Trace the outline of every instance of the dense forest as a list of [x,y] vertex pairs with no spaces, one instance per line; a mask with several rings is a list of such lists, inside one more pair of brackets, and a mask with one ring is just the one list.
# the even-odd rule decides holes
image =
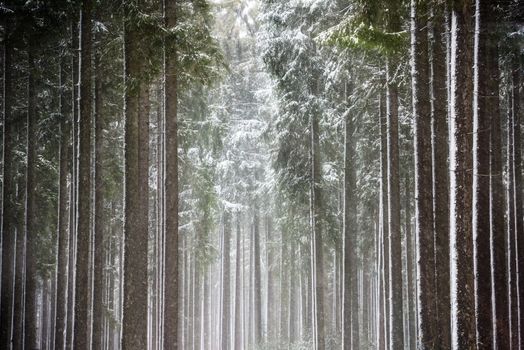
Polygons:
[[0,349],[249,350],[364,349],[391,350],[515,350],[524,349],[524,203],[522,134],[524,102],[524,2],[515,0],[0,0],[1,126],[1,228]]

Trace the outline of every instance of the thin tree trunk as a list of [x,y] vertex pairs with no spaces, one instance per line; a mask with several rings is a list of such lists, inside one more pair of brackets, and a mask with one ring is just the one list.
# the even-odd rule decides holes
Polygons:
[[241,278],[240,269],[242,268],[241,253],[241,242],[240,235],[241,237],[240,220],[240,212],[238,212],[236,219],[236,257],[235,280],[235,296],[234,331],[235,335],[234,350],[238,350],[242,349],[242,335],[241,328],[242,330],[241,315]]
[[261,265],[260,241],[259,222],[259,216],[257,199],[255,199],[253,218],[253,231],[254,277],[254,344],[257,345],[262,342],[262,301]]
[[70,157],[69,153],[70,147],[70,127],[69,114],[66,108],[64,92],[65,87],[63,78],[64,74],[63,69],[63,63],[60,66],[59,99],[59,107],[61,116],[60,131],[59,168],[59,177],[58,222],[57,226],[58,230],[57,234],[58,238],[57,277],[57,305],[55,325],[55,333],[56,349],[63,350],[65,346],[67,311],[68,266],[69,245],[68,218],[68,203],[69,193],[67,184],[67,180],[69,172]]
[[380,168],[381,172],[380,195],[380,216],[381,224],[380,243],[380,250],[381,264],[379,274],[380,283],[379,318],[379,329],[378,350],[384,350],[387,348],[389,330],[388,313],[389,315],[387,297],[388,293],[389,259],[388,246],[387,241],[389,236],[388,231],[388,214],[387,183],[388,174],[387,165],[387,134],[386,111],[385,95],[382,92],[379,98],[379,125],[380,123],[381,159]]
[[223,216],[223,229],[222,236],[223,244],[222,288],[221,325],[221,350],[230,350],[230,230],[231,232],[230,214],[227,209],[224,209]]
[[472,214],[472,180],[471,171],[473,164],[472,151],[473,112],[472,108],[473,94],[473,45],[472,34],[474,29],[472,23],[472,4],[470,0],[455,0],[453,4],[452,17],[451,48],[451,82],[450,175],[451,191],[450,204],[451,290],[451,311],[452,349],[471,349],[476,348],[474,286],[473,259]]
[[[178,350],[177,341],[178,291],[178,280],[177,275],[178,267],[178,195],[177,122],[177,78],[176,74],[177,60],[175,53],[165,53],[164,71],[165,77],[165,113],[164,118],[166,134],[165,195],[165,215],[166,219],[165,228],[165,276],[168,276],[165,283],[164,318],[164,350]],[[167,27],[175,27],[177,22],[176,13],[177,1],[164,1],[166,23]]]
[[88,349],[90,345],[90,328],[88,315],[90,306],[89,293],[90,287],[88,283],[90,270],[89,255],[91,240],[90,224],[91,218],[91,149],[92,101],[91,82],[92,6],[92,1],[84,0],[82,4],[82,10],[80,20],[80,43],[79,98],[79,133],[78,174],[77,223],[76,266],[75,289],[74,332],[74,349]]

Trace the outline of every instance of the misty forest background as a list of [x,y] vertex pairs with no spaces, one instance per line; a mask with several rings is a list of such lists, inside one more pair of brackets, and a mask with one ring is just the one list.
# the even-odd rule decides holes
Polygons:
[[524,6],[519,0],[112,0],[6,0],[0,2],[2,142],[0,349],[185,349],[319,349],[421,349],[524,349],[524,226],[522,149]]

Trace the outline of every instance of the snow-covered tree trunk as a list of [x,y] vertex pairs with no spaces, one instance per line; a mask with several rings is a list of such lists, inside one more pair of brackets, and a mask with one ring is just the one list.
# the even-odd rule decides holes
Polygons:
[[235,298],[234,317],[234,350],[238,350],[242,349],[242,344],[241,301],[241,290],[242,292],[241,277],[242,262],[241,257],[242,257],[241,248],[241,237],[240,216],[240,212],[237,212],[236,219],[236,256],[235,279]]
[[473,257],[472,212],[472,175],[471,170],[473,166],[472,152],[473,112],[473,34],[474,29],[473,25],[472,0],[455,0],[452,5],[451,44],[451,80],[450,177],[450,226],[451,320],[452,349],[471,349],[476,347]]
[[260,237],[259,218],[258,199],[254,198],[253,219],[253,247],[254,269],[254,335],[254,344],[257,345],[262,342],[262,294],[261,271],[261,255],[260,248],[261,250]]
[[222,279],[221,283],[222,287],[221,316],[221,326],[220,339],[221,349],[228,350],[230,349],[230,309],[230,293],[231,289],[230,282],[230,247],[231,225],[231,215],[227,208],[223,212],[222,235],[222,242],[223,246],[222,251]]

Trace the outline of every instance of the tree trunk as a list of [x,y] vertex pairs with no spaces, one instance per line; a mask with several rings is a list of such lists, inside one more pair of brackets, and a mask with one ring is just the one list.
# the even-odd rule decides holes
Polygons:
[[93,285],[93,335],[92,345],[94,349],[102,349],[103,325],[104,321],[105,307],[103,298],[104,292],[104,273],[105,267],[104,258],[106,253],[104,244],[105,236],[104,232],[105,222],[104,198],[103,156],[103,141],[104,119],[102,109],[103,104],[102,97],[102,78],[103,74],[100,62],[100,54],[95,52],[95,65],[97,73],[95,77],[95,136],[94,140],[95,144],[95,152],[94,203],[94,272],[93,276],[94,280]]
[[507,243],[505,221],[505,198],[503,180],[502,139],[499,84],[500,84],[499,57],[497,40],[492,38],[486,50],[486,70],[490,73],[487,79],[486,94],[486,114],[490,115],[490,142],[491,148],[490,152],[491,206],[491,232],[493,244],[493,273],[495,313],[494,317],[496,324],[495,344],[498,349],[510,349],[510,343],[509,313],[507,257]]
[[450,218],[449,205],[449,160],[448,102],[447,71],[446,44],[444,38],[446,32],[444,10],[441,5],[433,5],[433,12],[430,35],[433,39],[431,43],[431,79],[432,83],[431,90],[433,129],[432,141],[433,145],[433,176],[434,198],[433,202],[435,235],[435,269],[436,313],[437,317],[436,326],[437,333],[436,346],[445,349],[449,349],[451,340],[450,315],[450,282],[449,227]]
[[223,216],[223,230],[222,234],[223,253],[222,257],[223,261],[222,272],[222,290],[221,323],[221,349],[226,350],[230,350],[230,233],[231,229],[230,216],[228,209],[224,209]]
[[[173,53],[165,54],[164,70],[165,78],[165,107],[164,116],[166,139],[165,148],[166,152],[165,177],[165,216],[166,220],[165,227],[165,276],[168,276],[165,283],[164,318],[164,350],[178,350],[177,341],[178,293],[178,280],[177,276],[178,266],[178,173],[178,163],[177,150],[178,146],[177,137],[177,56]],[[166,24],[169,28],[175,27],[177,22],[176,15],[177,1],[164,1]]]
[[471,170],[473,165],[472,154],[473,113],[472,106],[474,85],[472,72],[473,62],[472,34],[474,30],[472,23],[471,0],[455,0],[453,4],[452,16],[451,49],[451,85],[450,172],[451,193],[450,204],[451,290],[451,315],[452,349],[471,349],[476,348],[474,290],[472,218],[472,181]]
[[387,165],[387,134],[386,111],[385,95],[382,92],[379,98],[379,113],[380,135],[380,151],[381,155],[380,170],[381,174],[380,193],[380,218],[381,222],[380,243],[380,255],[381,261],[379,273],[380,286],[379,311],[379,315],[378,350],[384,350],[387,348],[389,331],[388,322],[388,296],[389,257],[387,240],[389,236],[388,231],[388,214],[387,183],[388,174]]
[[311,248],[312,270],[313,320],[313,337],[315,350],[325,350],[325,323],[324,300],[324,281],[323,260],[322,225],[322,210],[321,187],[321,172],[319,130],[319,116],[313,111],[310,122],[311,150],[311,169],[310,192]]
[[488,34],[487,20],[490,10],[486,4],[477,0],[476,5],[477,18],[476,23],[475,57],[474,74],[477,84],[474,96],[473,125],[473,217],[472,223],[474,246],[474,271],[477,345],[478,350],[493,348],[493,324],[492,313],[486,310],[492,310],[491,255],[490,192],[486,190],[490,185],[490,146],[488,141],[490,133],[490,119],[492,115],[488,114],[488,105],[491,101],[489,97],[488,82],[490,73],[487,66],[489,58],[487,54]]
[[356,143],[355,141],[353,115],[347,110],[345,117],[345,140],[344,163],[344,191],[343,246],[343,301],[342,306],[343,310],[342,345],[342,350],[358,349],[358,303],[354,301],[358,300],[358,290],[356,284],[356,274],[357,234],[357,225],[356,178],[356,168],[354,163],[356,158],[355,149]]
[[134,23],[128,22],[124,39],[126,88],[125,99],[125,215],[124,230],[125,234],[124,265],[124,290],[122,344],[123,350],[147,347],[147,329],[148,252],[148,212],[147,208],[148,200],[148,141],[149,103],[148,86],[146,82],[142,81],[143,62],[138,44],[140,35]]
[[37,264],[37,238],[36,187],[35,173],[36,169],[36,147],[37,139],[36,126],[37,122],[36,105],[36,96],[34,76],[35,64],[34,60],[32,43],[30,42],[28,49],[28,64],[29,68],[28,83],[27,133],[27,165],[26,200],[26,228],[27,232],[26,269],[26,291],[25,322],[25,328],[24,332],[25,338],[25,347],[32,349],[38,347],[37,323],[38,304],[37,303],[38,287]]
[[261,292],[262,287],[261,278],[261,262],[260,243],[259,220],[259,216],[257,199],[255,199],[253,218],[253,237],[254,271],[254,344],[259,345],[262,341],[262,299]]
[[419,343],[419,349],[431,349],[438,341],[437,323],[435,319],[438,315],[435,310],[436,300],[434,245],[435,238],[433,229],[434,225],[433,199],[431,127],[431,119],[430,91],[429,87],[430,77],[428,54],[428,8],[423,1],[412,1],[412,12],[414,16],[412,20],[412,77],[415,153],[415,175],[416,233],[418,244],[417,258],[418,266],[417,283],[418,281],[419,319],[420,334]]
[[80,21],[80,40],[79,101],[79,137],[78,170],[77,227],[75,294],[74,327],[74,349],[89,349],[90,343],[89,309],[90,303],[88,295],[89,287],[88,283],[90,266],[89,261],[89,254],[91,243],[90,223],[91,219],[91,138],[92,113],[91,70],[92,20],[92,1],[83,0]]
[[57,226],[58,230],[57,234],[58,238],[57,277],[57,306],[55,324],[55,335],[56,349],[63,350],[65,346],[67,303],[68,273],[69,232],[68,231],[68,203],[69,193],[67,183],[70,159],[69,151],[70,147],[70,127],[69,114],[66,108],[64,92],[65,87],[63,77],[63,63],[60,67],[59,98],[59,107],[61,116],[60,129],[59,162],[58,225]]
[[234,346],[234,350],[238,350],[242,349],[242,335],[241,328],[242,330],[241,315],[241,288],[240,269],[242,268],[241,253],[241,242],[240,235],[241,237],[240,220],[240,213],[238,211],[236,221],[236,257],[235,280],[235,303],[234,326],[235,339]]
[[[3,114],[4,118],[3,133],[3,176],[2,181],[3,185],[2,212],[2,260],[0,312],[0,348],[9,349],[12,342],[12,326],[14,289],[15,247],[16,224],[15,187],[15,166],[14,162],[15,146],[14,119],[12,108],[13,86],[12,75],[13,65],[13,50],[11,41],[8,39],[4,41],[3,53],[4,75],[3,98]],[[9,28],[6,22],[5,34],[7,38],[9,34]]]

